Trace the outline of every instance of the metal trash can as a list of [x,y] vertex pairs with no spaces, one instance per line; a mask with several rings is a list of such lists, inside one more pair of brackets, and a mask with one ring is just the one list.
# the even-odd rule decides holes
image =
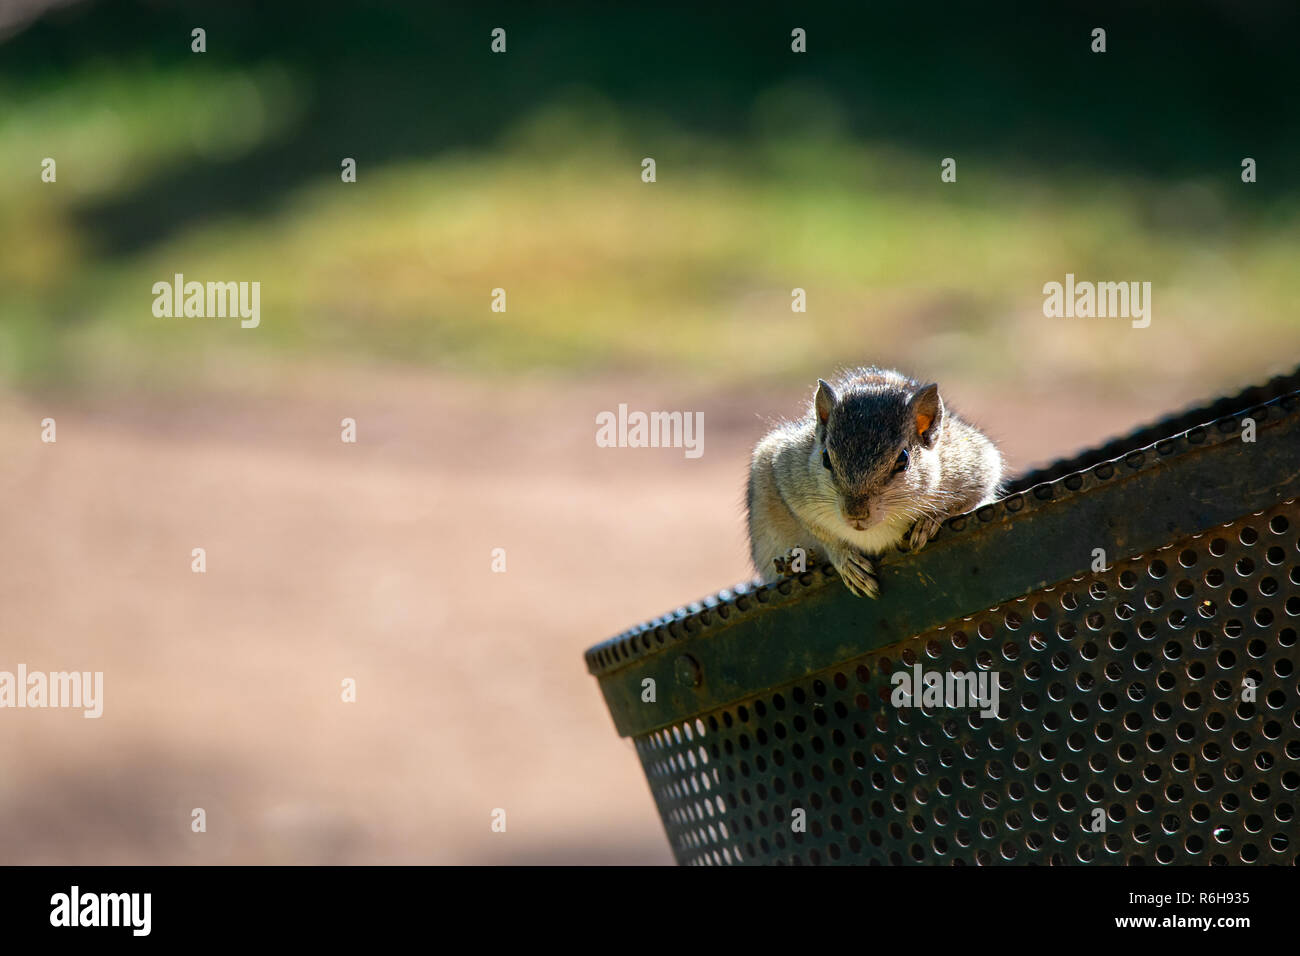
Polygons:
[[1108,444],[1019,477],[999,502],[950,520],[924,551],[881,559],[881,600],[852,598],[829,565],[772,586],[742,585],[631,629],[585,653],[619,733],[633,739],[677,860],[683,864],[1296,864],[1300,857],[1295,811],[1300,796],[1300,503],[1300,376],[1298,372],[1161,421]]

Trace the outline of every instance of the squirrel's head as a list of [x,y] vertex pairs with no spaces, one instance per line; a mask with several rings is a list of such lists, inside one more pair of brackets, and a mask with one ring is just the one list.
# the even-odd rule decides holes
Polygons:
[[814,402],[816,432],[811,467],[821,471],[820,479],[833,487],[837,495],[841,519],[852,529],[861,532],[896,517],[916,518],[915,503],[920,493],[935,486],[939,464],[936,448],[944,423],[944,408],[936,383],[910,389],[861,387],[854,384],[841,386],[842,394],[820,379]]

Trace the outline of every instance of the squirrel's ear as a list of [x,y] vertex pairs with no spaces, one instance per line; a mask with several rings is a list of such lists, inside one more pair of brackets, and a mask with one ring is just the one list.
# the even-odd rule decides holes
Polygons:
[[819,379],[814,403],[818,421],[823,424],[827,422],[831,412],[837,400],[837,396],[831,386],[823,380]]
[[938,429],[943,417],[943,404],[936,384],[932,383],[918,390],[909,401],[909,407],[914,417],[918,437],[927,448],[932,446],[938,434]]

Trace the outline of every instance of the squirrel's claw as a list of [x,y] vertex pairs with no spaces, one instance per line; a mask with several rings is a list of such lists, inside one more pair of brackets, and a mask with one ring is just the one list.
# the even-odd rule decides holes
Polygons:
[[928,542],[931,537],[939,531],[942,526],[942,518],[922,517],[916,521],[910,532],[908,540],[910,551],[918,551]]
[[874,562],[862,553],[851,551],[845,555],[842,561],[836,562],[836,568],[843,582],[850,592],[860,597],[878,598],[880,593],[879,583]]

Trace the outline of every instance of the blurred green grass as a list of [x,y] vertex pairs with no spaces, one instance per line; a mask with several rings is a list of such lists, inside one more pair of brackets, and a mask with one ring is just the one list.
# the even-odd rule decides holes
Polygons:
[[[1250,203],[1233,165],[1196,179],[1155,180],[1063,164],[1056,170],[963,153],[955,185],[939,182],[939,156],[847,134],[835,97],[816,85],[787,82],[755,99],[744,136],[687,131],[660,114],[629,111],[587,88],[568,89],[482,145],[450,147],[423,158],[368,163],[364,147],[319,157],[319,171],[272,205],[209,215],[136,250],[101,248],[79,209],[131,193],[165,170],[238,158],[284,135],[302,121],[304,84],[286,67],[176,69],[91,62],[53,86],[0,88],[0,214],[8,241],[0,265],[0,378],[14,387],[183,386],[245,359],[400,362],[486,375],[672,374],[736,384],[809,377],[837,364],[876,361],[999,381],[1013,362],[1020,377],[1058,385],[1198,374],[1226,382],[1255,378],[1300,354],[1293,276],[1300,254],[1299,212],[1293,193],[1266,207]],[[1041,286],[1070,272],[1083,279],[1152,282],[1152,328],[1133,331],[1123,319],[1044,319]],[[155,319],[151,285],[178,272],[193,280],[261,281],[261,328],[244,331],[235,319]],[[343,185],[338,172],[341,155],[357,155],[360,181]],[[40,183],[38,162],[47,154],[58,159],[58,183]],[[641,182],[641,158],[656,158],[658,182]],[[791,289],[807,291],[808,313],[791,313]],[[507,291],[507,312],[490,311],[492,289]]]

